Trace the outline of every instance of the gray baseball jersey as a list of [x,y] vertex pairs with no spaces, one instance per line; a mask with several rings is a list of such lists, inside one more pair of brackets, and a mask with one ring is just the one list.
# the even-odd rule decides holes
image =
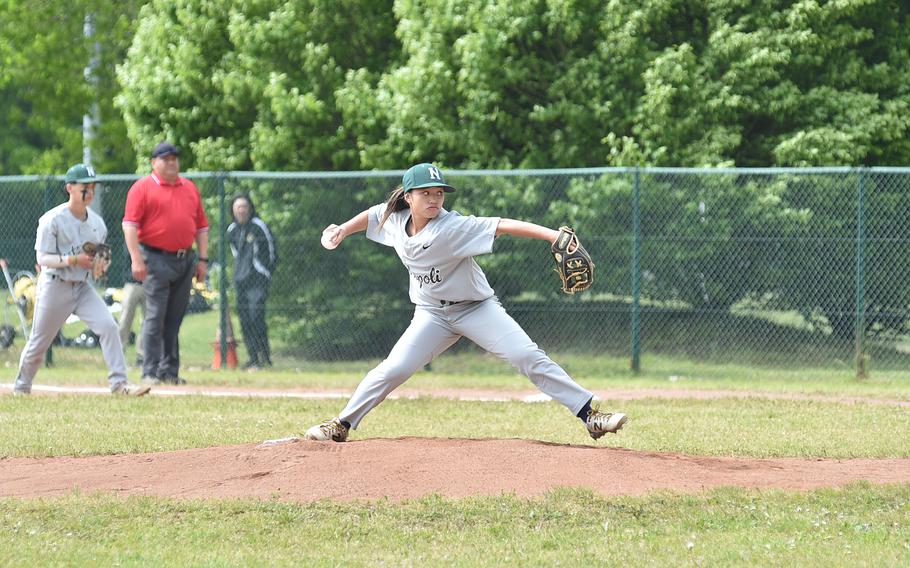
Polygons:
[[[61,268],[43,267],[39,276],[32,328],[28,341],[21,354],[15,390],[30,393],[34,378],[47,350],[69,316],[74,313],[93,331],[98,334],[103,355],[109,367],[108,379],[112,390],[127,381],[126,366],[117,324],[104,302],[92,285],[90,270],[75,266]],[[38,254],[45,253],[67,256],[81,254],[84,242],[103,243],[107,236],[107,228],[102,218],[89,208],[85,219],[78,219],[70,210],[67,202],[50,210],[39,219],[35,249]]]
[[442,209],[437,217],[415,236],[407,236],[406,225],[411,216],[408,209],[393,213],[382,227],[378,228],[386,207],[384,203],[369,208],[367,235],[369,239],[394,248],[410,275],[409,297],[415,305],[439,306],[441,301],[459,302],[464,301],[479,301],[492,297],[494,293],[483,272],[474,260],[474,256],[490,253],[500,219],[496,217],[484,217],[464,216],[456,212]]
[[[107,228],[102,218],[91,209],[87,209],[87,219],[78,219],[70,210],[67,202],[48,210],[39,220],[35,248],[36,252],[42,253],[58,254],[64,256],[81,254],[84,243],[89,242],[97,243],[104,242],[107,236]],[[68,266],[64,268],[46,268],[42,270],[68,281],[87,281],[92,271],[76,266]]]

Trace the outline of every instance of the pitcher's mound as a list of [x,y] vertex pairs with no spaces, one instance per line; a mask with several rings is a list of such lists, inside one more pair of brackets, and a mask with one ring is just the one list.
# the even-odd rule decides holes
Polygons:
[[584,487],[603,495],[639,494],[652,490],[696,491],[722,486],[795,489],[834,487],[861,480],[877,483],[910,482],[910,458],[828,460],[700,457],[591,446],[565,445],[518,439],[475,439],[401,438],[358,440],[341,444],[293,440],[272,444],[252,444],[156,453],[89,457],[15,458],[0,460],[0,496],[34,497],[67,494],[75,489],[85,493],[111,491],[126,495],[143,494],[182,498],[274,498],[301,503],[325,498],[342,500],[411,499],[434,493],[449,497],[509,494],[532,497],[558,487]]

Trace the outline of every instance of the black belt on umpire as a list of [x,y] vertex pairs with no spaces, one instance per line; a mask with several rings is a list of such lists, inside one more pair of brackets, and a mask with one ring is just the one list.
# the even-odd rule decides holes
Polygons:
[[144,243],[140,243],[141,247],[147,251],[159,254],[174,256],[178,258],[185,258],[191,255],[194,249],[188,248],[179,249],[176,251],[169,251],[148,245]]

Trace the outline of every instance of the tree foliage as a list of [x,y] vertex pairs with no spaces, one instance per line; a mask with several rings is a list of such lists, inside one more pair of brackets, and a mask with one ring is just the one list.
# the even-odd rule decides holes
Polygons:
[[[132,36],[132,23],[141,2],[134,0],[107,2],[96,0],[74,0],[64,3],[45,0],[10,0],[0,3],[0,175],[31,173],[49,174],[62,173],[69,165],[83,158],[82,116],[90,112],[93,104],[98,105],[101,123],[91,147],[94,165],[101,171],[123,172],[133,162],[122,117],[114,108],[113,99],[119,88],[114,75],[115,65],[123,59]],[[95,74],[97,82],[94,86],[85,79],[84,71],[93,55],[95,41],[99,44],[100,58]],[[83,29],[86,14],[93,14],[96,32],[91,41],[85,37]]]
[[184,148],[184,165],[203,170],[307,170],[357,168],[355,137],[343,126],[333,92],[344,84],[346,71],[357,69],[366,72],[387,66],[386,58],[398,56],[390,3],[371,0],[187,0],[177,3],[167,0],[153,0],[142,9],[135,40],[117,74],[124,89],[118,100],[142,167],[149,148],[165,137]]
[[[11,0],[0,5],[0,95],[3,101],[2,173],[49,172],[71,161],[79,142],[81,118],[94,99],[101,105],[102,123],[96,150],[102,170],[120,169],[136,161],[143,170],[148,149],[161,138],[170,137],[186,149],[185,166],[200,169],[314,170],[399,168],[428,158],[448,167],[494,168],[623,165],[659,166],[888,165],[906,163],[910,67],[906,3],[894,0],[790,1],[600,0],[157,0],[110,3],[82,0],[62,4],[39,0]],[[81,29],[86,12],[95,14],[103,59],[97,89],[91,89],[81,75],[91,53]],[[129,158],[126,134],[137,157]]]
[[[646,163],[654,165],[692,166],[707,165],[765,166],[876,165],[904,163],[908,154],[904,138],[908,127],[908,63],[907,4],[893,1],[847,0],[840,2],[766,2],[708,2],[700,19],[707,34],[660,46],[642,67],[643,91],[635,110],[631,138]],[[648,2],[645,6],[670,5],[685,7],[687,2]]]
[[619,165],[666,166],[880,165],[906,163],[910,67],[906,4],[892,0],[845,0],[837,2],[646,0],[636,3],[613,0],[404,0],[392,1],[258,0],[155,0],[143,9],[133,46],[118,75],[125,89],[119,100],[139,155],[158,138],[169,136],[192,150],[192,166],[202,169],[391,169],[430,159],[449,167],[496,168]]

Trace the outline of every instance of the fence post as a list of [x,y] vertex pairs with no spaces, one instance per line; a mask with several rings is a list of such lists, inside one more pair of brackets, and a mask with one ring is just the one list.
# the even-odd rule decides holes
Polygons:
[[641,235],[640,226],[640,168],[636,167],[633,171],[633,199],[632,203],[633,227],[632,258],[632,296],[631,319],[631,370],[635,373],[640,372],[640,264]]
[[228,368],[227,362],[228,352],[228,319],[230,315],[228,308],[226,255],[226,239],[227,219],[226,212],[225,179],[227,175],[225,172],[218,172],[215,177],[218,194],[219,210],[219,237],[218,262],[220,267],[218,284],[220,297],[219,306],[220,315],[219,316],[220,360],[223,364],[218,368],[223,369]]
[[[45,178],[44,193],[44,211],[47,211],[56,205],[54,198],[55,191],[58,187],[62,187],[62,182],[59,183],[52,177]],[[54,363],[53,344],[51,344],[45,353],[45,367],[52,367]]]
[[864,311],[865,289],[865,229],[866,185],[867,169],[862,166],[859,170],[858,184],[857,209],[855,287],[856,291],[855,302],[855,355],[856,375],[857,379],[865,379],[867,375],[866,363],[864,349],[865,322]]

